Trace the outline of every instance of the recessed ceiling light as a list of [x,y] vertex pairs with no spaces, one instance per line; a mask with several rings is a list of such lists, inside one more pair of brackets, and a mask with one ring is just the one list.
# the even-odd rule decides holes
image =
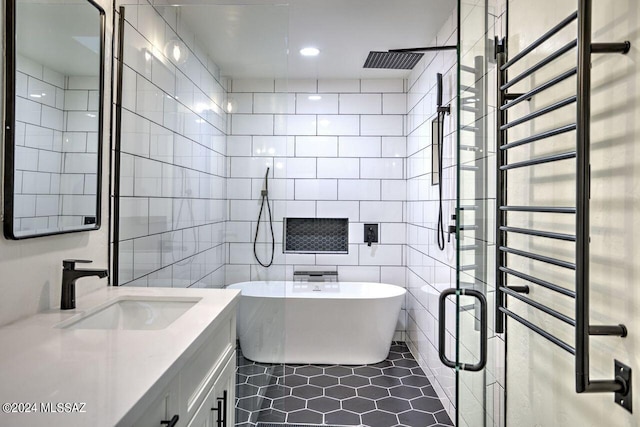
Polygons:
[[314,47],[306,47],[299,50],[300,54],[304,56],[316,56],[319,54],[320,50]]
[[319,95],[312,95],[308,96],[308,99],[312,101],[322,100],[321,99],[323,98]]

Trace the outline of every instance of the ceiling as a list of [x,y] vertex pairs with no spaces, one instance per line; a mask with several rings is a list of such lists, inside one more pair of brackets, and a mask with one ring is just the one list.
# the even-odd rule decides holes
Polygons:
[[[288,0],[287,4],[274,5],[274,1],[244,0],[242,5],[230,4],[229,0],[208,0],[206,6],[200,1],[180,0],[178,16],[181,24],[193,30],[212,58],[220,67],[223,75],[238,78],[397,78],[409,75],[407,70],[382,70],[361,68],[370,50],[383,51],[396,48],[422,47],[429,44],[454,8],[456,0]],[[300,56],[299,49],[312,45],[320,49],[320,55],[313,58]]]

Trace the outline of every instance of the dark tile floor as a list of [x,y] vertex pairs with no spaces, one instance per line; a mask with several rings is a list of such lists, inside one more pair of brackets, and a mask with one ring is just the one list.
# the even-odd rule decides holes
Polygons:
[[236,427],[256,427],[257,423],[386,427],[402,426],[415,427],[448,426],[453,425],[430,383],[404,343],[395,341],[386,360],[377,364],[357,366],[335,365],[276,365],[255,363],[244,358],[238,348],[237,372]]

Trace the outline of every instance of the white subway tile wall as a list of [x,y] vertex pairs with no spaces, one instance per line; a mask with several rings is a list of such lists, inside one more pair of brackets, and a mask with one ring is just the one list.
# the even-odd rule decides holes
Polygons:
[[[193,34],[179,32],[145,0],[138,6],[128,6],[124,63],[124,109],[123,113],[120,236],[120,283],[141,286],[199,286],[216,287],[247,280],[291,280],[295,270],[336,270],[341,281],[385,282],[408,288],[407,298],[396,329],[396,339],[405,340],[437,390],[451,416],[454,410],[455,377],[452,371],[440,364],[437,351],[437,299],[440,291],[455,284],[455,252],[450,244],[444,253],[434,248],[438,190],[431,185],[431,124],[435,111],[435,74],[445,73],[445,103],[455,103],[456,72],[454,52],[426,55],[407,79],[280,80],[254,79],[223,81],[211,59],[204,56]],[[349,254],[283,254],[283,217],[328,217],[349,219]],[[274,265],[266,270],[254,259],[253,243],[267,167],[275,244]],[[449,218],[455,206],[455,121],[447,117],[444,217]],[[186,42],[190,52],[186,63],[173,62],[162,55],[162,46],[150,42],[179,36]],[[271,239],[264,209],[255,248],[262,261],[270,257]],[[364,235],[364,223],[379,223],[379,243],[367,246]],[[433,44],[456,40],[452,17]],[[25,132],[43,106],[25,105]],[[22,183],[43,191],[39,176],[21,176]],[[37,211],[35,195],[21,200],[24,212]],[[80,184],[66,177],[61,183],[75,193]],[[68,104],[84,105],[84,99],[74,96]],[[452,349],[453,335],[448,333],[447,342]],[[82,141],[73,141],[68,144],[82,146]],[[29,82],[21,82],[26,92]],[[49,144],[47,136],[40,143]]]
[[[251,178],[263,176],[265,161],[272,165],[272,159],[237,157],[230,167],[248,179],[227,182],[226,132],[227,116],[223,108],[226,104],[226,81],[219,78],[219,70],[187,28],[178,28],[172,13],[162,13],[149,2],[143,1],[136,5],[126,5],[126,16],[123,87],[124,93],[122,119],[119,240],[120,263],[118,285],[178,287],[223,287],[227,249],[225,238],[225,222],[227,218],[227,187],[233,191],[243,188],[249,198]],[[234,125],[248,135],[256,133],[273,134],[273,117],[248,115],[236,115]],[[180,39],[187,44],[186,61],[169,58],[162,54],[166,41]],[[229,140],[229,152],[236,154],[251,155],[251,137],[237,137]],[[252,113],[252,93],[238,95],[231,104],[239,112]],[[84,82],[76,82],[78,88]]]
[[[86,201],[65,206],[68,195],[96,195],[98,113],[97,109],[98,89],[99,80],[75,76],[65,76],[18,54],[16,76],[16,163],[14,232],[48,232],[83,225],[85,216],[96,216],[96,203],[94,198],[92,204]],[[35,201],[36,209],[31,209],[31,201]],[[34,197],[16,197],[29,194]]]
[[[406,110],[403,79],[350,80],[233,80],[229,96],[237,105],[231,113],[227,150],[230,167],[227,183],[227,196],[229,200],[229,218],[225,241],[230,242],[226,278],[228,284],[246,280],[283,279],[292,280],[293,271],[307,269],[338,270],[340,280],[386,282],[405,287],[405,168],[406,140],[404,132]],[[345,255],[331,254],[282,254],[282,226],[284,217],[316,217],[349,218],[349,253]],[[267,167],[271,168],[269,174],[269,197],[271,202],[276,246],[273,266],[267,270],[259,266],[253,255],[253,244],[265,174]],[[258,236],[258,252],[262,260],[270,258],[271,240],[267,224],[262,221]],[[364,221],[380,223],[380,242],[368,247],[364,240]],[[407,315],[403,312],[399,319],[396,338],[403,340]]]

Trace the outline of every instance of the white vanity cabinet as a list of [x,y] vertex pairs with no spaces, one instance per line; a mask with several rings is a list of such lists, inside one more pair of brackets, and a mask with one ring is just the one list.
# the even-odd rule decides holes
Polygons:
[[234,405],[235,401],[235,356],[233,360],[229,360],[223,371],[213,385],[205,399],[189,423],[188,427],[235,427],[235,409]]
[[[85,410],[81,412],[46,412],[42,410],[29,416],[23,413],[0,413],[0,426],[24,427],[49,426],[82,427],[165,427],[172,424],[176,427],[214,425],[210,427],[232,427],[234,423],[236,323],[236,309],[241,297],[239,291],[234,289],[168,288],[107,286],[79,298],[76,310],[49,310],[0,328],[0,402],[52,402],[82,402]],[[135,318],[136,322],[106,322],[103,313],[110,307],[123,307],[127,301],[137,301],[137,311],[116,310],[121,320]],[[224,398],[226,390],[226,419],[224,411],[217,411],[218,398]],[[186,301],[188,307],[176,317],[171,310],[184,307]],[[78,369],[89,363],[93,369]],[[146,328],[150,321],[155,328]],[[103,319],[91,323],[89,319]]]
[[236,340],[236,316],[235,310],[220,321],[217,328],[207,334],[196,349],[191,351],[189,357],[162,392],[137,420],[134,424],[135,427],[161,427],[165,426],[176,427],[233,427],[235,423],[235,378],[236,356],[235,350]]
[[[160,395],[148,408],[135,424],[136,427],[154,427],[165,426],[168,424],[160,424],[164,421],[169,421],[175,415],[179,415],[179,385],[178,378],[175,378],[168,387],[165,388]],[[176,426],[181,424],[177,423]]]

